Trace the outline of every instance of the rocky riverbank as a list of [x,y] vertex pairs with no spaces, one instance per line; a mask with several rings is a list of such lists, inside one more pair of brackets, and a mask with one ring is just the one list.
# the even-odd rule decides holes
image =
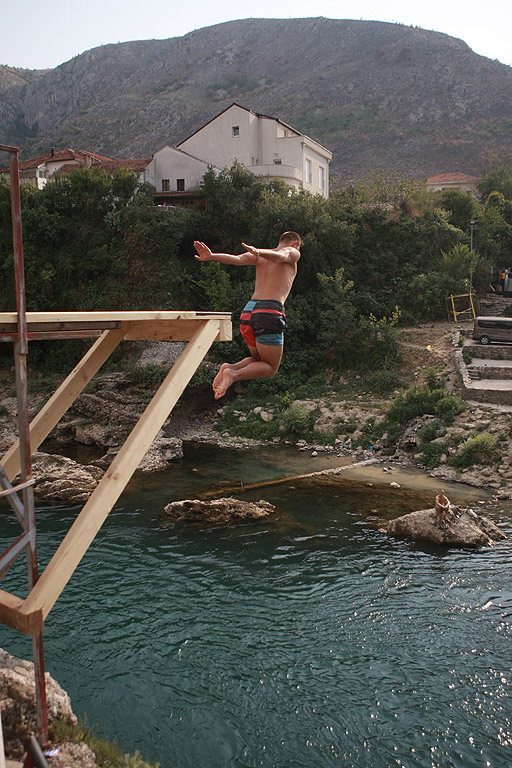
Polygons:
[[[385,404],[376,398],[339,399],[334,397],[295,401],[291,405],[313,414],[315,433],[335,436],[331,442],[309,442],[304,439],[289,439],[286,434],[272,439],[272,443],[292,444],[313,457],[321,452],[329,452],[358,461],[373,457],[381,459],[383,463],[415,467],[443,481],[461,482],[491,490],[499,500],[512,498],[512,449],[510,413],[482,405],[469,405],[432,443],[439,446],[439,466],[433,469],[426,467],[422,430],[434,421],[432,416],[424,416],[409,423],[391,449],[385,435],[371,444],[364,438],[365,425],[371,420],[376,424],[384,418]],[[97,376],[94,392],[83,392],[34,456],[33,467],[37,483],[34,490],[40,497],[73,503],[84,502],[96,486],[120,446],[129,433],[147,404],[147,393],[144,387],[134,388],[123,373]],[[218,432],[217,425],[227,408],[214,400],[209,387],[205,385],[186,393],[165,424],[138,468],[142,472],[156,472],[166,469],[170,463],[182,457],[184,441],[207,442],[222,446],[247,448],[262,442],[233,436],[226,430]],[[496,443],[498,460],[484,465],[476,464],[460,470],[449,463],[463,442],[485,431]],[[0,384],[2,408],[0,412],[0,454],[16,440],[16,401],[13,391]],[[266,422],[276,418],[275,407],[256,406],[252,417]],[[32,415],[36,413],[41,401],[41,395],[30,395]],[[247,410],[231,408],[240,423],[247,419]],[[85,450],[88,454],[86,460],[80,456]]]
[[[435,417],[427,415],[409,421],[392,442],[387,433],[372,441],[369,425],[382,423],[390,401],[364,392],[364,379],[356,375],[351,393],[341,395],[335,391],[321,398],[296,400],[288,404],[310,422],[309,434],[318,435],[318,439],[304,439],[283,422],[273,429],[271,444],[290,444],[314,457],[325,451],[358,461],[376,457],[383,463],[414,467],[446,482],[460,482],[490,490],[500,499],[512,499],[512,413],[504,408],[467,403],[464,411],[425,440],[425,431],[435,432]],[[135,344],[128,349],[130,359],[124,372],[98,374],[75,402],[34,456],[34,473],[37,479],[36,495],[50,499],[81,503],[90,495],[145,408],[158,383],[157,374],[169,368],[184,345],[156,342]],[[282,417],[277,406],[262,402],[251,408],[245,399],[246,387],[238,384],[221,402],[214,401],[209,383],[217,367],[207,362],[203,366],[203,384],[187,388],[138,468],[139,472],[159,472],[183,456],[183,442],[206,442],[221,446],[247,448],[263,442],[238,436],[249,421],[269,426],[277,424]],[[445,382],[448,393],[458,387],[453,353],[458,346],[453,324],[439,323],[401,330],[403,365],[397,376],[421,386],[429,370],[436,369]],[[16,440],[16,396],[10,371],[0,374],[0,455]],[[31,372],[29,382],[31,419],[60,382],[47,381],[43,375]],[[459,468],[452,465],[462,446],[477,436],[495,446],[486,458],[478,457]],[[132,375],[135,364],[137,376]]]
[[[24,751],[23,739],[29,734],[36,732],[35,686],[33,663],[13,656],[0,648],[0,705],[5,753],[8,757],[19,761]],[[97,768],[97,762],[93,751],[84,743],[61,742],[50,744],[54,753],[51,759],[52,768]],[[50,675],[46,672],[46,686],[48,721],[62,720],[72,725],[77,723],[77,719],[72,710],[69,696]]]

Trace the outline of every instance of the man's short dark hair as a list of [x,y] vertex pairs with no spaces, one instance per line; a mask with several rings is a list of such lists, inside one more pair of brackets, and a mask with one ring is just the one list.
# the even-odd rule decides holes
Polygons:
[[302,239],[299,234],[293,231],[285,231],[280,237],[279,241],[292,242],[297,242],[297,247],[300,248],[303,243]]

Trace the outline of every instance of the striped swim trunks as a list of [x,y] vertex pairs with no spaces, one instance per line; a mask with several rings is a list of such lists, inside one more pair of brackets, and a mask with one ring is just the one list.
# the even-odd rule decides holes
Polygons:
[[286,327],[286,318],[284,310],[284,306],[281,302],[273,300],[252,300],[247,303],[240,316],[240,329],[243,339],[249,347],[256,347],[256,343],[267,345],[282,346],[284,342],[284,331]]

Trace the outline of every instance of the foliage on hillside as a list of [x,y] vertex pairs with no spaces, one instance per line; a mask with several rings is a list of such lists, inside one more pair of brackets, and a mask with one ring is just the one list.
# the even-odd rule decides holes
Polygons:
[[[334,192],[329,200],[301,191],[292,191],[280,181],[258,177],[236,165],[217,174],[209,170],[202,183],[208,211],[162,209],[154,206],[150,186],[138,184],[135,175],[119,169],[110,175],[97,168],[77,170],[46,185],[42,190],[23,185],[22,197],[27,306],[29,310],[181,309],[239,311],[252,293],[253,268],[235,269],[216,263],[200,263],[194,259],[193,239],[205,240],[214,251],[241,252],[241,241],[268,246],[275,245],[281,232],[291,229],[302,233],[304,245],[297,278],[287,306],[288,330],[282,371],[286,380],[301,381],[324,369],[372,371],[393,368],[398,363],[397,321],[417,322],[444,317],[447,294],[466,292],[471,271],[474,285],[487,289],[490,264],[504,263],[512,249],[512,200],[507,199],[503,173],[511,177],[509,168],[497,177],[501,191],[489,189],[483,206],[467,205],[467,196],[428,193],[425,186],[384,174],[370,177],[354,186]],[[0,185],[0,278],[5,289],[0,296],[0,311],[15,309],[12,257],[9,189]],[[242,352],[242,345],[236,333],[228,354]],[[469,222],[476,219],[474,246],[470,251]]]

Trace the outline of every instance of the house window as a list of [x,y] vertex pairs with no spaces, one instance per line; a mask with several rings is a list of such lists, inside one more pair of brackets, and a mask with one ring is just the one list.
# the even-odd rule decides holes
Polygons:
[[282,160],[280,159],[274,159],[273,162],[273,164],[277,165],[281,165],[282,164]]
[[320,166],[319,167],[319,179],[318,181],[319,189],[324,190],[325,188],[325,171],[324,167]]
[[305,165],[305,182],[311,184],[312,182],[312,164],[311,160],[306,160]]
[[177,179],[176,182],[176,187],[177,191],[185,191],[185,179]]
[[169,192],[170,190],[170,180],[168,179],[162,179],[162,192]]
[[232,129],[232,137],[239,136],[239,126],[233,126]]

